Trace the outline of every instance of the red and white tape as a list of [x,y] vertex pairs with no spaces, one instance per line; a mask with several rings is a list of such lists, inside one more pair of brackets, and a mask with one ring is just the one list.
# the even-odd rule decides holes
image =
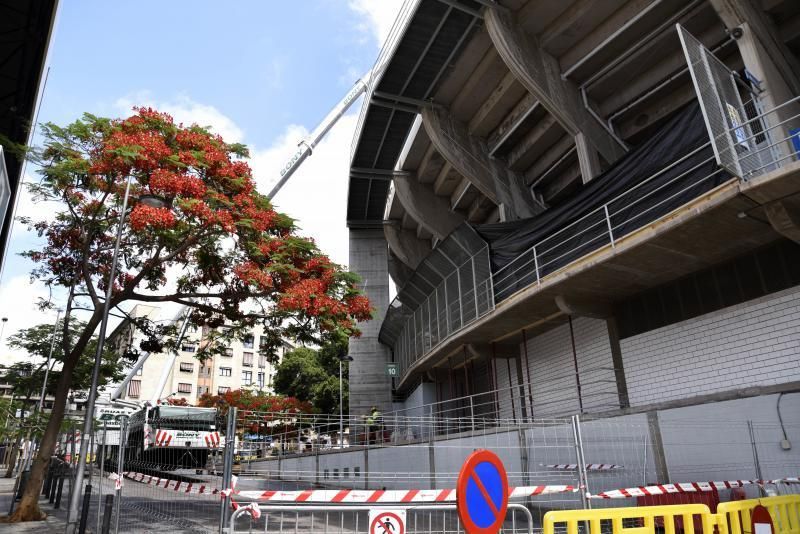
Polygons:
[[[213,495],[221,494],[222,490],[205,484],[188,482],[184,482],[172,479],[168,479],[134,472],[123,472],[124,477],[141,483],[154,485],[163,488],[184,493]],[[117,475],[112,473],[108,478],[118,480]]]
[[[598,470],[608,470],[621,469],[624,467],[622,465],[614,464],[586,464],[584,469],[593,471]],[[545,467],[550,469],[563,470],[574,470],[578,468],[578,464],[538,464],[542,467]]]
[[[456,498],[456,489],[428,490],[355,490],[343,489],[339,490],[270,491],[241,491],[235,492],[239,498],[257,501],[276,502],[311,503],[340,503],[351,504],[374,503],[431,503],[454,502]],[[556,493],[577,492],[577,487],[565,485],[551,485],[549,486],[530,486],[509,488],[509,498],[518,498]]]
[[788,477],[783,479],[765,480],[737,480],[668,484],[635,487],[606,491],[595,494],[589,494],[588,497],[599,499],[612,499],[661,495],[706,492],[736,488],[740,488],[747,485],[759,485],[784,483],[788,484],[800,482],[797,477]]
[[[306,503],[400,503],[455,502],[456,489],[431,490],[302,490],[290,491],[236,490],[236,477],[232,478],[232,488],[221,490],[205,484],[191,483],[157,477],[140,473],[124,472],[125,478],[146,484],[150,484],[166,489],[185,493],[228,496],[234,495],[240,499],[256,501]],[[509,488],[509,498],[519,498],[549,494],[577,492],[579,488],[569,485],[541,485]],[[117,478],[114,473],[109,478]]]

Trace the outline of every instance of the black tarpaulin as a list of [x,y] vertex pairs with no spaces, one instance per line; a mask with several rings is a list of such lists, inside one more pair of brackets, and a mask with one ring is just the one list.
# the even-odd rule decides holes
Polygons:
[[[730,178],[728,174],[718,167],[714,158],[699,105],[695,101],[676,113],[668,122],[646,141],[628,153],[604,173],[591,181],[578,193],[562,204],[531,218],[508,222],[473,226],[479,235],[489,243],[493,272],[501,270],[516,259],[521,258],[501,274],[499,290],[509,294],[536,277],[532,249],[535,244],[537,251],[538,275],[542,276],[557,269],[590,251],[610,242],[608,224],[610,220],[615,239],[660,217]],[[610,214],[606,219],[604,205]]]

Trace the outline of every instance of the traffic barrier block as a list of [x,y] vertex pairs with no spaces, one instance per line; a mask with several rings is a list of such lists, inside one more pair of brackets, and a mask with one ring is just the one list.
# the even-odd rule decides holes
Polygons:
[[684,505],[576,510],[550,511],[545,514],[543,524],[543,534],[555,534],[557,528],[559,533],[579,534],[579,523],[588,524],[590,530],[581,529],[588,534],[609,534],[608,525],[612,526],[610,534],[655,534],[659,532],[666,534],[676,534],[680,529],[676,526],[679,520],[687,534],[696,534],[694,518],[699,518],[703,534],[712,534],[717,521],[717,514],[712,514],[706,505],[698,504]]
[[745,534],[751,532],[752,518],[752,512],[759,505],[764,507],[769,511],[775,530],[774,534],[800,534],[800,495],[787,495],[781,496],[727,502],[719,504],[717,509],[720,534]]

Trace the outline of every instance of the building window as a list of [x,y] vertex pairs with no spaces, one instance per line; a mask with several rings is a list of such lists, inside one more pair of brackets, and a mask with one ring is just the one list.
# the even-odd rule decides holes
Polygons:
[[207,393],[208,393],[208,386],[198,386],[197,390],[198,396],[201,396]]
[[242,374],[242,384],[248,386],[252,384],[252,371],[243,371]]
[[264,348],[268,346],[268,340],[267,336],[259,336],[259,348],[263,350]]
[[180,372],[186,372],[190,373],[193,372],[193,363],[187,362],[184,362],[180,363]]
[[226,348],[224,353],[223,354],[224,357],[233,357],[233,349],[229,348]]
[[184,344],[186,345],[182,345],[182,351],[184,352],[188,352],[193,353],[197,350],[196,349],[195,345],[191,344]]
[[257,375],[257,380],[259,389],[264,387],[264,381],[265,373],[261,372],[260,371]]
[[343,467],[343,478],[349,478],[349,467],[345,467],[344,469]]
[[178,393],[191,393],[192,389],[192,384],[188,383],[179,383],[178,386]]
[[229,392],[230,391],[230,387],[220,386],[218,388],[218,394],[221,395]]
[[324,479],[328,479],[329,477],[330,473],[329,469],[324,469]]
[[220,367],[220,376],[227,377],[233,376],[232,375],[232,368],[228,367]]
[[254,347],[254,335],[250,334],[246,334],[242,339],[242,343],[244,348],[249,349],[253,349]]
[[246,367],[252,367],[253,363],[253,353],[249,352],[244,352],[243,355],[242,365]]
[[128,396],[132,398],[137,398],[140,396],[141,380],[130,380],[128,388]]
[[266,356],[262,355],[260,355],[259,358],[259,367],[261,368],[265,368],[266,366]]
[[354,477],[359,478],[360,476],[360,468],[361,467],[357,466],[353,468],[354,476]]

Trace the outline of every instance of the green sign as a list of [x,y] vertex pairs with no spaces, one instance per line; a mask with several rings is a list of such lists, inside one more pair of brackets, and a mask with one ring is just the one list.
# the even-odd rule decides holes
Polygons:
[[391,377],[398,377],[399,375],[399,367],[397,363],[391,362],[386,364],[386,376]]

